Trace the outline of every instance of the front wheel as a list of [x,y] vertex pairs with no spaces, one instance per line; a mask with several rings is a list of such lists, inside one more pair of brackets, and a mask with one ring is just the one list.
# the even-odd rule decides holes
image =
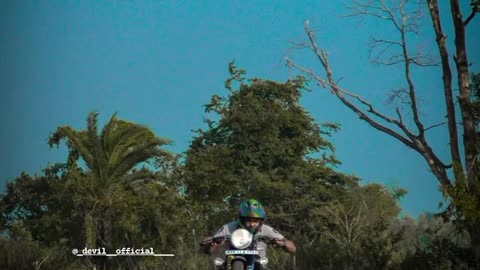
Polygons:
[[245,266],[243,261],[239,260],[235,260],[234,262],[233,260],[232,266],[232,270],[245,270]]

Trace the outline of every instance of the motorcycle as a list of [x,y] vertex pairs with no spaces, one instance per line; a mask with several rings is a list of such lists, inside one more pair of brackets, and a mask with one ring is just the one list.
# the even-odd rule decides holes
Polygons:
[[261,241],[267,244],[275,244],[275,239],[268,239],[265,237],[261,237],[253,236],[247,229],[239,228],[232,233],[230,237],[222,237],[208,238],[201,243],[201,246],[211,245],[212,243],[221,244],[226,244],[227,248],[224,259],[220,258],[216,258],[214,262],[216,269],[227,270],[262,270],[267,269],[268,259],[259,257],[259,251],[257,247],[258,242]]

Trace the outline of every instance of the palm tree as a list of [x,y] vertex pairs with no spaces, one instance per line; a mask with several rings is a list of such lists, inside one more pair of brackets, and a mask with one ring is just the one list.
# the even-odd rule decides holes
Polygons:
[[[115,113],[99,134],[97,128],[98,112],[90,112],[87,119],[87,129],[78,131],[70,126],[60,126],[49,138],[49,147],[58,146],[64,139],[69,150],[68,165],[71,173],[68,182],[75,194],[72,194],[76,211],[73,215],[78,215],[83,224],[82,239],[86,247],[113,247],[115,222],[118,222],[118,205],[126,205],[131,197],[126,196],[125,189],[132,185],[132,181],[138,182],[143,180],[132,176],[131,172],[140,164],[147,162],[155,158],[169,158],[173,155],[160,147],[170,143],[169,139],[159,138],[147,127],[131,122],[118,119]],[[103,261],[103,269],[107,263],[106,257]]]

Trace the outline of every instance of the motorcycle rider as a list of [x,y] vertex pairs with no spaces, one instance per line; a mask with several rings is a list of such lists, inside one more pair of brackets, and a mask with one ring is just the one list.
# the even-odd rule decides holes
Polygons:
[[[273,228],[263,223],[266,217],[265,211],[261,203],[254,199],[245,199],[240,205],[239,209],[238,220],[223,225],[215,234],[212,238],[230,236],[236,229],[241,228],[246,229],[255,236],[268,238],[274,240],[274,246],[282,247],[287,252],[295,255],[296,247],[292,241],[287,239],[281,234]],[[204,251],[208,254],[215,254],[221,244],[210,242],[205,247]],[[267,244],[262,241],[259,241],[257,246],[260,258],[266,258]]]

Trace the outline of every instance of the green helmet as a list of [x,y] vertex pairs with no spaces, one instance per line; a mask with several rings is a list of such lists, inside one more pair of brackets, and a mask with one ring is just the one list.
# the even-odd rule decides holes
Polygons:
[[265,219],[266,218],[266,214],[264,209],[261,203],[258,201],[254,199],[249,199],[245,200],[240,204],[239,215],[240,218],[244,218],[249,217]]

